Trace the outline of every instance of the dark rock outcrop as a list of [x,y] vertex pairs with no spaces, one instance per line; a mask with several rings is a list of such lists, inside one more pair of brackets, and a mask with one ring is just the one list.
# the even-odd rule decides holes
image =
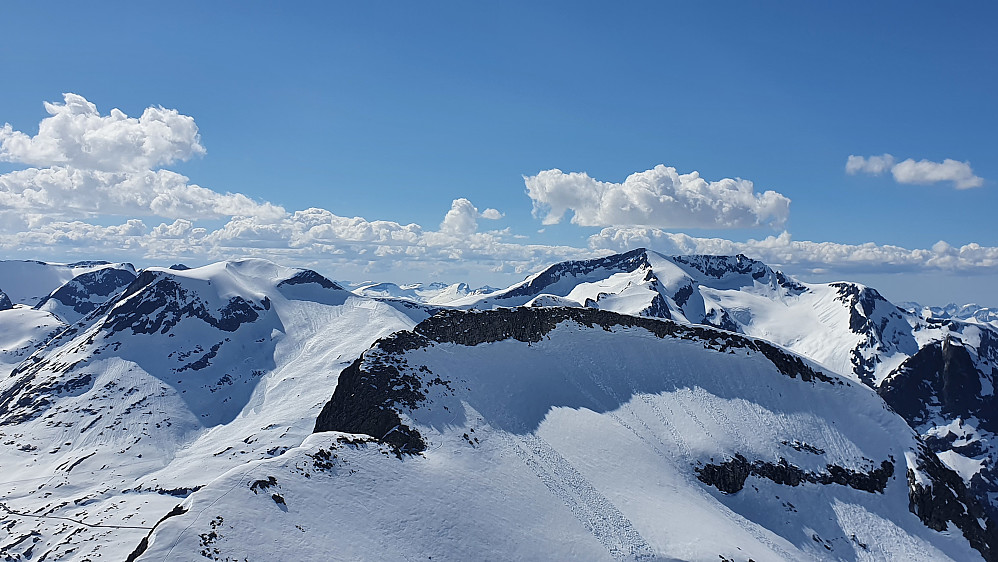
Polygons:
[[934,453],[924,446],[918,453],[917,469],[931,480],[929,485],[923,485],[913,470],[909,469],[907,473],[909,488],[909,509],[927,526],[938,531],[945,531],[951,522],[958,527],[969,542],[988,562],[998,561],[998,525],[995,518],[966,486],[963,480],[954,472],[945,466]]
[[166,333],[184,318],[197,318],[216,328],[228,332],[235,332],[242,324],[256,321],[259,317],[259,312],[270,309],[270,301],[266,297],[259,303],[252,303],[240,296],[234,296],[223,306],[215,310],[209,310],[206,304],[194,293],[175,280],[159,272],[143,271],[123,293],[117,304],[103,321],[103,327],[114,333],[130,328],[134,334]]
[[314,283],[326,289],[336,289],[343,290],[343,288],[337,284],[318,273],[314,271],[305,269],[300,271],[291,277],[280,282],[277,286],[279,288],[286,286]]
[[130,269],[120,269],[116,267],[108,267],[85,273],[77,276],[54,291],[37,304],[35,308],[40,310],[49,300],[54,300],[84,316],[89,314],[130,285],[138,276]]
[[742,454],[737,454],[731,459],[719,464],[712,464],[696,467],[697,477],[700,481],[713,486],[724,493],[733,494],[743,489],[746,479],[751,475],[770,480],[780,485],[798,486],[804,483],[827,485],[836,484],[871,493],[883,493],[889,479],[894,473],[894,463],[890,460],[883,460],[880,466],[866,471],[858,471],[831,464],[827,465],[825,472],[814,472],[804,470],[782,458],[776,463],[758,460],[750,463]]
[[982,395],[981,374],[966,347],[951,337],[927,345],[906,360],[886,378],[877,390],[878,394],[913,427],[923,424],[936,412],[948,419],[977,417],[980,423],[979,427],[991,432],[998,432],[998,403],[993,393]]

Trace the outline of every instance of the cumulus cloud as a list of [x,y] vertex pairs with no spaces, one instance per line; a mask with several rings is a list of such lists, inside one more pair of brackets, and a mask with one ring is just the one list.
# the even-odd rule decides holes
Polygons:
[[187,177],[168,170],[129,172],[111,172],[62,166],[45,168],[30,168],[0,175],[0,209],[46,214],[58,218],[106,215],[123,216],[157,216],[167,218],[221,218],[237,215],[251,215],[272,218],[284,215],[284,208],[268,203],[259,203],[242,194],[221,193],[190,183]]
[[951,159],[944,159],[942,163],[923,159],[919,161],[910,158],[897,163],[895,157],[890,154],[883,155],[865,158],[861,156],[851,155],[847,158],[846,173],[853,175],[859,173],[874,175],[880,175],[889,169],[896,182],[904,184],[930,184],[944,182],[951,182],[956,189],[966,189],[983,186],[984,179],[974,174],[969,162],[962,162]]
[[912,159],[907,159],[895,165],[892,169],[892,174],[897,182],[907,184],[929,184],[949,181],[958,189],[965,189],[983,186],[984,179],[974,174],[969,162],[961,162],[947,158],[942,163],[925,160],[916,161]]
[[[630,176],[621,184],[596,181],[585,174],[547,170],[525,180],[536,211],[548,225],[560,221],[569,209],[576,224],[610,226],[590,239],[588,248],[528,243],[509,229],[480,232],[478,220],[498,220],[504,215],[496,209],[479,210],[467,197],[453,200],[436,230],[419,225],[338,215],[329,210],[313,208],[290,212],[277,205],[238,193],[222,193],[190,183],[188,177],[158,167],[204,153],[193,120],[173,110],[149,107],[138,120],[115,110],[103,117],[86,99],[68,93],[63,104],[46,104],[50,116],[41,122],[38,135],[30,136],[6,126],[0,132],[0,159],[23,163],[30,167],[0,175],[0,251],[4,256],[64,260],[68,257],[201,263],[244,256],[264,257],[290,265],[319,268],[342,278],[390,275],[411,279],[466,279],[477,274],[486,283],[495,275],[518,276],[559,260],[591,258],[641,245],[671,253],[745,253],[776,265],[801,264],[815,268],[834,266],[873,270],[927,267],[951,271],[998,270],[998,249],[971,244],[956,248],[942,242],[922,251],[873,244],[853,245],[793,241],[787,233],[757,241],[741,242],[668,233],[661,228],[676,226],[721,228],[784,224],[790,200],[775,192],[756,193],[750,181],[728,179],[712,182],[662,166]],[[903,163],[893,165],[892,172],[921,181],[947,174],[934,169],[896,170]],[[854,164],[855,171],[871,171],[870,158]]]
[[442,232],[461,235],[474,233],[477,229],[477,223],[478,211],[468,199],[463,198],[453,200],[451,209],[446,214],[440,226]]
[[929,269],[964,272],[998,272],[998,247],[987,247],[972,243],[956,248],[941,240],[929,249],[908,249],[897,246],[871,243],[859,244],[845,244],[830,242],[796,241],[786,232],[760,240],[739,242],[718,238],[702,238],[650,228],[605,228],[600,232],[590,237],[589,244],[594,250],[623,251],[639,247],[647,247],[666,254],[704,254],[731,255],[741,253],[775,266],[795,266],[806,269],[835,269],[841,271],[857,271],[881,273]]
[[543,171],[534,176],[524,177],[529,197],[533,200],[535,216],[541,216],[544,224],[558,224],[568,210],[574,211],[571,222],[583,226],[642,226],[668,228],[740,228],[764,226],[782,226],[788,218],[790,199],[775,191],[755,192],[751,181],[740,179],[725,179],[709,182],[700,177],[699,173],[679,174],[675,168],[659,165],[650,170],[632,174],[621,183],[599,181],[585,173],[573,172],[567,174],[557,169]]
[[890,170],[895,164],[895,158],[889,154],[884,154],[880,156],[871,156],[867,158],[855,155],[850,155],[847,160],[846,167],[846,172],[851,175],[859,173],[865,173],[873,175],[880,175],[886,171]]
[[0,159],[35,166],[69,166],[87,169],[109,171],[133,171],[146,170],[205,153],[193,117],[180,114],[177,110],[152,107],[146,108],[139,118],[131,118],[116,108],[107,115],[100,115],[95,105],[78,94],[66,93],[62,104],[45,102],[44,107],[50,116],[41,121],[38,134],[32,136],[13,130],[9,123],[0,128]]
[[196,219],[216,219],[234,216],[252,216],[273,219],[287,214],[283,208],[266,202],[260,203],[242,194],[221,193],[190,183],[187,177],[158,167],[205,153],[193,118],[163,107],[148,107],[137,120],[114,108],[109,115],[100,115],[95,105],[78,94],[64,94],[64,104],[45,103],[49,116],[40,122],[38,133],[32,137],[5,124],[0,131],[0,159],[34,166],[0,175],[0,214],[29,216],[36,226],[47,220],[63,222],[100,216],[115,217],[151,217]]

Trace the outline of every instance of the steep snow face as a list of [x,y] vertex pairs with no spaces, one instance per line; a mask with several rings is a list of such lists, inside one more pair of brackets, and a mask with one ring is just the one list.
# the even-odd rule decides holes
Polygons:
[[706,300],[727,311],[741,332],[766,339],[806,356],[843,375],[874,388],[899,363],[919,349],[913,333],[918,320],[889,303],[873,289],[854,283],[833,283],[828,284],[801,284],[805,290],[792,294],[745,289],[733,290],[703,290]]
[[[25,306],[18,306],[0,310],[0,380],[5,380],[16,366],[33,353],[41,346],[67,327],[65,323],[50,313],[29,308]],[[0,383],[1,387],[6,383]]]
[[[254,460],[274,457],[299,444],[313,430],[314,420],[344,366],[377,338],[415,324],[391,306],[354,295],[314,272],[285,268],[260,260],[244,260],[185,270],[150,268],[90,316],[62,330],[0,381],[0,480],[4,484],[3,506],[19,515],[6,516],[11,537],[28,536],[12,553],[59,559],[125,559],[154,524],[186,496],[228,470]],[[49,312],[18,307],[0,314],[23,313],[54,318]],[[8,354],[25,347],[15,342],[3,348]],[[62,518],[86,522],[89,527]]]
[[[287,556],[290,543],[300,559],[728,560],[803,560],[836,559],[975,560],[995,546],[992,523],[960,487],[959,478],[936,461],[905,423],[867,388],[821,370],[765,342],[722,331],[583,308],[523,308],[511,310],[443,313],[383,340],[344,370],[330,399],[317,418],[315,435],[280,457],[240,466],[193,494],[151,533],[139,560],[187,557],[206,551],[215,559],[278,559]],[[939,490],[954,494],[952,510],[940,509]]]

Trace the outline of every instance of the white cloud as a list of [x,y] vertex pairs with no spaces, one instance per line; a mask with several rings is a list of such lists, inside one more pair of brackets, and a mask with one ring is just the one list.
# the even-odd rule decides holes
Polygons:
[[440,226],[440,231],[454,234],[470,234],[477,231],[477,223],[478,211],[470,201],[465,198],[454,199],[451,209],[446,214]]
[[84,169],[110,171],[135,171],[146,170],[204,153],[193,117],[182,115],[177,110],[148,107],[139,118],[130,118],[118,109],[112,109],[108,115],[101,117],[95,105],[77,94],[66,93],[63,104],[45,102],[44,106],[50,116],[41,121],[38,134],[31,136],[15,130],[7,123],[0,130],[0,159],[35,166],[70,166]]
[[190,220],[250,216],[272,219],[285,215],[285,209],[272,204],[257,202],[242,194],[221,193],[190,183],[187,177],[158,167],[204,153],[193,118],[180,114],[177,110],[154,107],[147,108],[139,119],[130,118],[117,109],[102,117],[94,104],[75,94],[64,94],[64,104],[45,103],[49,116],[42,120],[35,137],[15,130],[7,123],[0,131],[0,159],[34,166],[0,175],[0,214],[30,216],[34,226],[50,221],[63,222],[96,217],[143,217],[182,218]]
[[873,175],[880,175],[886,171],[890,170],[895,164],[895,158],[890,154],[885,154],[881,156],[871,156],[867,158],[855,155],[850,155],[847,160],[846,167],[846,172],[851,175],[854,175],[861,172]]
[[259,203],[242,194],[220,193],[188,182],[187,177],[168,170],[125,172],[111,172],[60,166],[45,168],[30,168],[0,175],[0,209],[46,214],[56,218],[76,218],[102,215],[125,216],[157,216],[167,218],[221,218],[238,215],[250,215],[273,218],[285,214],[284,209],[269,203]]
[[730,255],[741,253],[777,267],[794,266],[809,270],[830,269],[846,272],[880,273],[929,269],[962,272],[998,272],[998,247],[987,247],[974,243],[955,248],[943,241],[938,242],[930,249],[908,249],[897,246],[871,243],[859,244],[845,244],[830,242],[796,241],[786,232],[760,240],[737,242],[719,238],[701,238],[649,228],[604,228],[601,232],[589,237],[589,246],[595,250],[606,250],[618,252],[639,247],[647,247],[666,254],[717,254]]
[[[156,167],[203,153],[193,119],[162,108],[150,108],[137,120],[115,111],[103,118],[84,98],[67,94],[65,104],[47,104],[51,117],[43,120],[34,138],[5,126],[0,134],[0,158],[33,166],[0,175],[0,255],[65,261],[67,257],[204,263],[243,256],[265,257],[289,265],[319,268],[341,278],[393,275],[398,280],[460,279],[496,283],[558,261],[589,258],[641,245],[671,253],[745,253],[776,265],[799,264],[803,267],[869,270],[933,268],[948,271],[998,270],[998,249],[971,244],[956,249],[943,242],[923,251],[871,244],[853,245],[792,241],[788,233],[758,241],[738,242],[716,238],[697,238],[660,231],[661,226],[724,227],[784,224],[790,200],[774,191],[756,194],[750,181],[728,179],[708,183],[696,173],[681,175],[664,166],[632,175],[620,184],[600,182],[584,174],[566,174],[553,169],[525,179],[537,213],[546,211],[545,224],[557,223],[569,209],[574,211],[573,222],[584,225],[628,225],[624,228],[607,228],[589,239],[589,248],[528,243],[509,229],[480,232],[478,219],[497,220],[504,215],[496,209],[478,210],[468,198],[455,198],[436,231],[414,224],[340,216],[329,210],[313,208],[290,212],[272,203],[255,201],[241,193],[222,193],[194,184],[185,176]],[[935,178],[946,174],[921,167],[911,177]],[[869,170],[869,158],[856,169]]]
[[737,228],[783,225],[788,218],[790,199],[776,192],[755,193],[752,182],[740,179],[724,179],[709,183],[696,172],[679,175],[675,168],[659,165],[650,170],[632,174],[621,183],[599,181],[584,173],[565,173],[557,169],[543,171],[535,176],[524,177],[528,193],[534,204],[534,215],[542,215],[543,224],[554,224],[561,221],[567,210],[575,212],[570,222],[584,226],[643,226],[669,228]]
[[947,158],[941,163],[924,160],[916,161],[912,159],[907,159],[895,165],[892,169],[892,174],[897,182],[907,184],[928,184],[948,181],[952,182],[957,189],[965,189],[983,186],[984,179],[974,174],[969,162],[961,162]]
[[942,163],[923,159],[919,161],[910,158],[897,163],[895,157],[889,154],[884,155],[865,158],[861,156],[851,155],[847,158],[846,173],[853,175],[859,173],[864,173],[872,175],[880,175],[885,171],[890,170],[896,182],[904,184],[930,184],[942,182],[952,182],[954,187],[958,189],[966,189],[983,186],[984,179],[974,174],[969,162],[962,162],[951,159],[944,159]]

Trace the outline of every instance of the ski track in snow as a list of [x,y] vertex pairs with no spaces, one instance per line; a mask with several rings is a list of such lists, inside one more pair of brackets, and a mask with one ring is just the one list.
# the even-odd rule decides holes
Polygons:
[[632,523],[569,462],[544,440],[533,434],[520,436],[501,432],[507,440],[507,444],[526,465],[531,468],[544,485],[569,508],[576,517],[608,551],[615,560],[655,560],[656,556]]

